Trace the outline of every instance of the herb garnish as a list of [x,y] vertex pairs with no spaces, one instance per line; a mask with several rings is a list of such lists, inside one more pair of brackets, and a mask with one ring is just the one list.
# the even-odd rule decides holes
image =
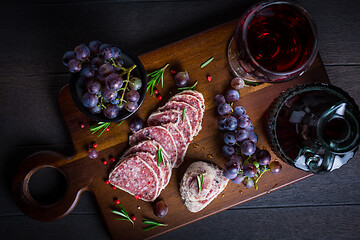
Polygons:
[[160,146],[160,144],[158,148],[157,159],[157,165],[158,167],[161,163],[162,162],[165,167],[165,163],[163,158],[162,151]]
[[201,65],[201,68],[203,68],[209,64],[214,58],[215,57],[212,57],[210,58],[205,62]]
[[168,226],[168,224],[166,224],[160,223],[154,220],[148,219],[144,219],[142,222],[142,223],[150,225],[150,226],[144,229],[143,230],[143,231],[147,231],[156,227],[161,226]]
[[[93,134],[100,130],[101,130],[100,134],[96,137],[100,137],[104,132],[105,131],[109,128],[110,122],[98,122],[98,126],[90,126],[90,130],[92,133]],[[124,121],[124,120],[120,122],[117,126],[117,127],[121,125]]]
[[199,195],[201,191],[203,186],[203,173],[201,173],[201,174],[196,176],[197,180],[197,183],[199,191],[198,193]]
[[161,87],[163,87],[163,77],[165,69],[170,65],[168,64],[165,65],[165,66],[160,69],[156,70],[151,73],[150,72],[147,76],[149,77],[149,81],[147,84],[147,92],[150,88],[150,93],[153,97],[154,95],[154,87],[160,83],[160,79],[161,81]]
[[179,91],[188,90],[195,90],[195,88],[198,82],[196,81],[193,86],[190,87],[186,87],[178,88]]
[[92,133],[93,134],[102,129],[102,130],[98,136],[96,137],[100,137],[105,130],[109,127],[110,123],[111,122],[98,122],[98,126],[90,126],[90,130]]
[[112,210],[111,212],[115,214],[120,215],[122,217],[124,218],[118,218],[115,220],[123,220],[128,221],[132,223],[134,226],[134,221],[130,218],[128,214],[124,208],[121,204],[118,205],[122,208],[121,209],[120,211]]
[[184,124],[185,120],[185,108],[183,108],[182,115],[182,121]]

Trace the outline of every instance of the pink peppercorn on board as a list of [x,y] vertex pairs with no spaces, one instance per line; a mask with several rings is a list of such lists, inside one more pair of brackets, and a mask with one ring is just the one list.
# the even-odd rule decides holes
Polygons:
[[[202,118],[202,126],[194,126],[190,129],[181,129],[185,132],[194,131],[198,132],[188,147],[183,163],[178,168],[174,169],[167,187],[163,189],[159,197],[165,201],[169,209],[168,215],[160,219],[154,215],[151,203],[146,202],[118,189],[113,189],[107,180],[109,174],[116,164],[110,160],[111,157],[120,158],[129,147],[129,137],[130,133],[128,121],[124,121],[119,127],[115,122],[109,126],[110,131],[103,133],[101,137],[90,134],[89,127],[96,124],[78,110],[72,100],[68,86],[63,87],[59,95],[59,106],[70,135],[73,141],[75,153],[73,157],[66,157],[54,152],[47,151],[37,153],[26,159],[20,167],[13,182],[12,192],[19,207],[30,217],[42,221],[52,221],[66,216],[76,205],[83,191],[88,191],[92,192],[109,233],[112,239],[146,239],[159,235],[245,202],[311,176],[284,163],[282,172],[278,174],[265,174],[259,183],[259,189],[247,189],[243,186],[229,183],[223,192],[201,211],[194,213],[188,211],[182,201],[179,191],[179,185],[184,173],[191,163],[200,160],[214,163],[221,168],[225,166],[226,161],[221,152],[222,140],[222,134],[217,128],[218,117],[215,109],[214,96],[219,93],[223,93],[229,86],[232,76],[227,62],[226,49],[237,22],[232,21],[167,46],[139,56],[147,72],[151,72],[169,64],[164,76],[164,88],[158,87],[162,97],[161,101],[147,93],[146,99],[136,114],[144,120],[160,107],[165,106],[162,111],[166,111],[166,104],[177,92],[170,69],[176,71],[186,70],[189,74],[191,84],[198,80],[196,90],[202,93],[204,97],[205,109],[203,116],[194,116],[194,118]],[[253,123],[255,131],[259,137],[258,146],[270,150],[266,139],[263,125],[264,113],[272,101],[279,93],[296,84],[315,81],[329,81],[326,72],[319,55],[309,70],[300,77],[289,82],[277,84],[264,84],[252,87],[246,87],[240,91],[240,100],[235,104],[244,106]],[[67,181],[67,189],[62,199],[52,206],[43,206],[35,202],[29,194],[28,187],[29,178],[38,168],[49,166],[57,168],[63,173]],[[110,210],[119,210],[118,199],[130,216],[136,216],[134,227],[129,221],[117,221],[118,216],[114,215]],[[146,226],[141,221],[145,218],[150,218],[168,225],[164,227],[158,227],[148,231],[142,231]],[[96,141],[99,154],[98,159],[90,159],[87,154],[88,145]],[[211,57],[215,57],[213,61],[203,68],[199,66]],[[147,171],[150,178],[155,172]],[[152,156],[154,152],[149,151],[148,156]],[[164,184],[158,180],[155,184]],[[138,161],[136,156],[133,161]],[[275,155],[271,153],[274,160]]]

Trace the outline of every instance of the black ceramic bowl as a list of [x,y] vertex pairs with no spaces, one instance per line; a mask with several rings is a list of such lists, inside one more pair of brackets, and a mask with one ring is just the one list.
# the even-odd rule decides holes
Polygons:
[[146,73],[144,67],[139,58],[135,56],[128,52],[121,49],[121,53],[120,57],[124,62],[123,66],[127,68],[133,66],[135,63],[136,67],[131,73],[131,76],[140,78],[142,82],[142,85],[138,92],[140,94],[140,98],[138,102],[138,106],[136,110],[132,112],[127,111],[125,108],[120,111],[118,116],[112,119],[108,118],[101,113],[97,114],[94,114],[89,111],[89,109],[82,105],[81,100],[82,95],[87,91],[85,90],[78,85],[77,81],[79,77],[79,73],[71,74],[69,86],[70,86],[70,91],[73,99],[76,105],[82,113],[94,120],[101,122],[118,122],[128,118],[137,111],[143,102],[145,98],[146,92],[147,78]]

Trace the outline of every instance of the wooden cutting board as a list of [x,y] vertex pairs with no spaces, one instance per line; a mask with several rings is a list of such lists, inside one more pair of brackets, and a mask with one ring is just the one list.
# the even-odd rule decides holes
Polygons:
[[[154,111],[160,106],[164,105],[169,98],[177,92],[170,69],[177,71],[186,70],[190,74],[191,83],[198,81],[196,89],[204,94],[206,109],[201,130],[188,149],[185,161],[179,168],[173,170],[170,183],[162,192],[159,198],[164,200],[170,210],[164,218],[157,218],[153,213],[152,204],[140,200],[120,190],[114,190],[104,182],[115,164],[109,161],[110,157],[114,157],[118,159],[128,146],[128,137],[130,133],[127,119],[119,126],[112,122],[109,132],[104,132],[100,137],[91,134],[89,127],[96,124],[80,112],[73,103],[68,86],[63,87],[59,95],[59,105],[73,142],[75,150],[75,155],[69,159],[56,153],[47,151],[34,154],[23,162],[14,180],[13,191],[16,201],[20,207],[28,216],[41,221],[51,221],[66,216],[75,206],[83,191],[89,191],[93,193],[110,235],[114,239],[139,239],[150,238],[167,232],[268,193],[308,177],[312,175],[283,163],[283,171],[277,175],[269,173],[265,174],[259,182],[259,189],[246,189],[242,184],[237,185],[230,182],[224,191],[210,204],[204,209],[197,213],[190,213],[183,204],[179,194],[179,183],[186,169],[193,161],[203,160],[215,163],[221,167],[225,165],[226,161],[221,152],[223,137],[217,126],[218,117],[213,99],[216,94],[223,93],[229,87],[232,76],[227,62],[226,53],[227,46],[235,28],[237,22],[233,21],[220,26],[140,56],[147,73],[162,67],[167,63],[171,64],[164,74],[164,88],[158,88],[163,97],[161,101],[147,94],[146,99],[136,114],[145,120]],[[264,118],[264,113],[274,98],[281,92],[292,86],[302,83],[319,81],[328,82],[328,77],[319,55],[309,70],[302,76],[286,83],[276,84],[266,84],[250,87],[246,87],[240,91],[241,99],[234,105],[241,105],[245,107],[259,137],[258,147],[269,149],[263,122]],[[44,206],[32,199],[28,189],[28,183],[31,176],[34,172],[43,167],[55,167],[63,173],[67,181],[67,187],[63,198],[54,204]],[[111,213],[112,209],[118,210],[119,206],[114,203],[114,199],[119,199],[122,205],[130,215],[135,215],[137,219],[134,228],[130,222],[114,220],[118,217]],[[149,231],[142,231],[146,227],[141,221],[145,218],[150,218],[169,225],[165,227],[158,227]],[[88,146],[95,141],[98,145],[99,157],[93,161],[87,155]],[[211,57],[215,57],[213,61],[201,70],[200,65]],[[207,80],[208,75],[212,75],[212,82]],[[86,125],[83,130],[80,126],[81,122]],[[108,164],[104,165],[102,160],[107,160]],[[273,159],[277,159],[272,152]]]

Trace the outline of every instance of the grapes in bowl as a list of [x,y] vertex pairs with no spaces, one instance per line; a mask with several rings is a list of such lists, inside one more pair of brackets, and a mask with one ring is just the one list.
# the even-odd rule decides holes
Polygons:
[[71,73],[70,82],[70,91],[73,99],[76,105],[82,113],[96,121],[103,122],[119,122],[131,116],[140,107],[144,100],[146,92],[146,73],[140,60],[135,56],[124,50],[106,43],[102,43],[98,41],[91,41],[88,45],[82,44],[76,47],[73,51],[69,51],[64,54],[63,63],[68,68]]

